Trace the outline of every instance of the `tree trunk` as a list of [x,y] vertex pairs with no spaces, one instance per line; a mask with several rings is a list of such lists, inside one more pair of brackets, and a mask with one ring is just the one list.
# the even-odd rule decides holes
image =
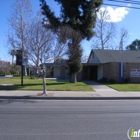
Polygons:
[[14,55],[12,55],[12,67],[14,63]]
[[27,67],[25,66],[24,65],[25,69],[25,76],[27,76]]
[[70,78],[70,83],[76,83],[77,81],[76,73],[75,73],[71,75]]
[[43,84],[43,94],[47,94],[46,87],[46,81],[45,76],[45,72],[43,72],[43,78],[42,76]]
[[26,66],[23,66],[23,75],[26,76],[27,76],[27,71]]

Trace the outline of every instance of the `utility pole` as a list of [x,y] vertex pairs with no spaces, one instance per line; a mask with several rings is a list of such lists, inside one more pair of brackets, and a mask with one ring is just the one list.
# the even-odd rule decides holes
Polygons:
[[[24,68],[23,63],[22,61],[21,70],[21,86],[23,86],[23,74]],[[22,60],[23,62],[23,58],[22,56]],[[23,53],[22,54],[23,56]]]
[[21,67],[21,86],[23,86],[23,67],[24,69],[23,62],[23,51],[21,50],[16,50],[16,65],[20,65]]
[[120,46],[121,56],[120,69],[120,73],[119,82],[121,82],[122,84],[124,75],[123,72],[123,39],[121,37]]

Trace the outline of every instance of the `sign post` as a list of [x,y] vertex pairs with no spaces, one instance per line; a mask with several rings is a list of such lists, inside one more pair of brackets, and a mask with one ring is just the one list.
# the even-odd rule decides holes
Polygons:
[[22,50],[17,50],[16,53],[17,51],[16,56],[16,65],[20,65],[21,67],[21,86],[23,86],[23,71],[22,58],[23,55]]
[[23,78],[24,66],[28,65],[28,57],[26,53],[26,55],[22,53],[24,52],[21,50],[17,50],[16,57],[16,65],[20,65],[21,67],[21,86],[23,86]]
[[121,62],[119,64],[119,82],[122,83],[123,81],[124,74],[123,73],[124,69],[123,68],[123,38],[121,38],[120,45],[120,49],[121,53],[120,51],[121,55]]

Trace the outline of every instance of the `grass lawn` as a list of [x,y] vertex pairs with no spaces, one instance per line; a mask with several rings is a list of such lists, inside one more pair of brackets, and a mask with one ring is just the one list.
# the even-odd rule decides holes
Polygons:
[[119,91],[140,91],[140,84],[133,84],[127,83],[129,84],[107,84],[107,86],[108,86]]
[[[21,86],[21,81],[20,77],[12,77],[14,78],[10,78],[0,79],[0,90],[41,90],[43,89],[42,80],[40,79],[31,79],[28,77],[24,77],[24,86]],[[47,87],[46,85],[47,89],[47,90],[52,91],[93,91],[93,89],[84,83],[82,82],[73,83],[65,82],[60,82],[48,80],[46,81]],[[4,84],[14,84],[11,86],[1,85]]]

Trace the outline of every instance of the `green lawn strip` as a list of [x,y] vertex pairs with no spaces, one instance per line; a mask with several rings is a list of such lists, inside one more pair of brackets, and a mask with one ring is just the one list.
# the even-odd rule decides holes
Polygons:
[[[15,78],[10,78],[0,79],[0,86],[0,90],[42,90],[43,86],[42,85],[42,80],[40,79],[30,79],[26,77],[26,79],[24,76],[24,84],[25,85],[21,86],[21,81],[20,77],[13,77]],[[48,80],[46,81],[47,87],[46,85],[47,89],[47,90],[54,91],[93,91],[93,89],[87,85],[82,82],[73,83],[65,82],[60,82]],[[14,84],[11,86],[2,86],[1,84]]]
[[108,86],[119,91],[140,91],[140,84],[133,84],[127,83],[129,84],[107,84],[107,86]]

